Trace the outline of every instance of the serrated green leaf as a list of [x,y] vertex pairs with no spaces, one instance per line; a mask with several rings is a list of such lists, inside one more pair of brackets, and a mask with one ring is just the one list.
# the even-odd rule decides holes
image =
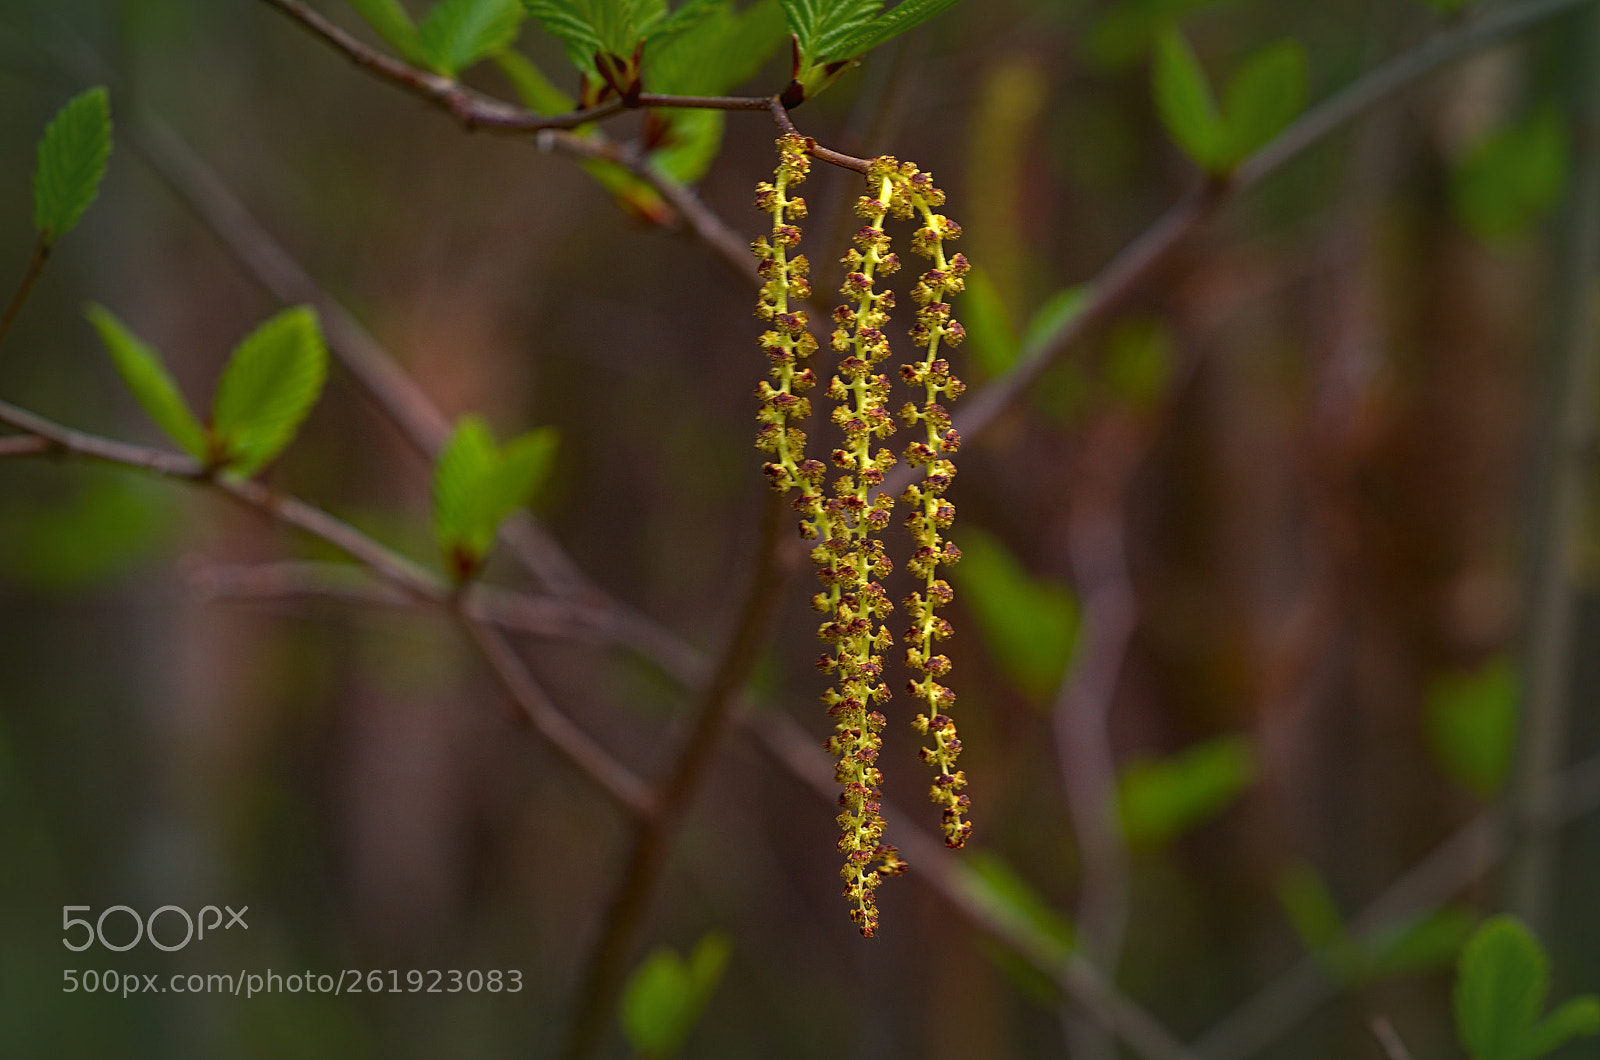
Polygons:
[[1533,1060],[1558,1048],[1572,1038],[1600,1034],[1600,999],[1593,995],[1584,995],[1569,1000],[1558,1007],[1524,1037],[1516,1060]]
[[427,11],[418,28],[418,38],[429,68],[445,76],[454,77],[492,53],[508,46],[515,39],[524,13],[517,0],[440,0]]
[[320,394],[326,375],[326,351],[314,312],[307,306],[298,306],[280,312],[252,332],[235,349],[219,380],[211,420],[213,455],[218,466],[248,477],[277,456],[289,443]]
[[723,933],[712,931],[702,937],[687,962],[668,946],[655,949],[635,970],[624,987],[619,1006],[620,1022],[634,1051],[648,1060],[665,1060],[679,1053],[720,982],[731,954],[731,944]]
[[415,24],[408,13],[397,0],[347,0],[350,4],[369,25],[407,61],[417,65],[428,65],[428,60]]
[[1462,950],[1454,993],[1454,1008],[1460,1040],[1475,1060],[1522,1060],[1521,1044],[1533,1028],[1548,988],[1548,960],[1541,946],[1518,920],[1507,915],[1487,919]]
[[1286,39],[1268,46],[1250,56],[1241,66],[1229,83],[1222,108],[1223,142],[1217,162],[1225,166],[1236,165],[1282,130],[1304,107],[1308,82],[1307,61],[1303,46],[1296,40]]
[[861,56],[953,6],[960,0],[903,0],[897,6],[850,34],[842,35],[837,41],[824,44],[821,56],[825,59],[846,59]]
[[486,423],[475,414],[461,419],[436,458],[433,479],[434,524],[437,540],[447,557],[470,569],[485,557],[492,538],[492,528],[485,533],[482,499],[498,464],[499,454]]
[[1482,798],[1491,798],[1500,790],[1512,762],[1517,726],[1518,683],[1509,659],[1502,657],[1473,672],[1440,680],[1430,688],[1426,700],[1427,735],[1435,757],[1450,776]]
[[781,0],[790,30],[798,39],[803,65],[818,64],[833,56],[829,48],[859,32],[871,22],[882,6],[883,0]]
[[1058,682],[1068,663],[1079,620],[1078,604],[1064,586],[1033,578],[998,540],[969,527],[961,536],[962,561],[951,576],[968,607],[974,612],[986,645],[1008,678],[1036,702],[1042,702]]
[[1223,146],[1223,131],[1214,97],[1196,56],[1176,27],[1169,25],[1156,37],[1152,71],[1154,99],[1162,122],[1176,143],[1192,160],[1208,171],[1216,171]]
[[61,108],[48,125],[39,143],[33,185],[35,226],[46,244],[52,244],[74,227],[96,196],[111,150],[111,121],[108,93],[103,86],[92,87],[74,97]]
[[983,850],[972,850],[962,859],[971,871],[956,877],[969,898],[988,912],[994,919],[1011,927],[1016,934],[1034,940],[1046,958],[1055,961],[1065,960],[1075,946],[1075,934],[1069,920],[1055,909],[999,855]]
[[157,351],[138,338],[110,311],[98,305],[90,305],[85,313],[99,334],[124,382],[155,423],[179,446],[197,459],[205,460],[207,453],[206,432],[182,395]]
[[1235,799],[1254,780],[1255,758],[1250,742],[1241,736],[1225,735],[1206,740],[1175,755],[1158,759],[1137,759],[1127,764],[1117,776],[1119,817],[1124,835],[1130,846],[1147,849],[1159,846],[1217,813]]

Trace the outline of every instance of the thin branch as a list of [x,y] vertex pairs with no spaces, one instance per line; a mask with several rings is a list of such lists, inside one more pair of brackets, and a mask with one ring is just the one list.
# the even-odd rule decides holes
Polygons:
[[456,79],[411,66],[365,44],[300,0],[265,0],[341,53],[358,66],[451,113],[464,127],[511,133],[575,128],[635,108],[682,108],[754,111],[768,109],[766,97],[701,96],[643,93],[552,116],[541,115],[472,90]]
[[533,679],[513,647],[500,632],[461,613],[461,624],[479,647],[502,683],[537,730],[636,819],[647,822],[659,812],[658,801],[648,785],[619,762],[557,709]]
[[52,245],[41,232],[36,238],[26,271],[0,319],[0,346],[4,341],[44,268],[49,256]]
[[779,535],[788,509],[777,494],[768,494],[752,573],[742,604],[715,663],[711,677],[701,693],[690,728],[660,794],[659,813],[639,821],[616,892],[609,904],[600,936],[588,956],[566,1054],[572,1060],[591,1056],[598,1048],[651,897],[665,868],[677,828],[692,798],[707,773],[767,637],[785,572],[780,561]]
[[[1484,875],[1507,856],[1512,838],[1509,813],[1497,806],[1464,825],[1416,863],[1348,922],[1351,935],[1358,943],[1370,942],[1400,919],[1435,910]],[[1330,979],[1322,962],[1309,954],[1219,1021],[1193,1044],[1196,1053],[1207,1060],[1241,1060],[1259,1055],[1318,1005],[1337,994],[1342,985]],[[1560,772],[1554,785],[1559,799],[1555,822],[1565,825],[1600,809],[1600,754]]]
[[345,552],[415,600],[453,611],[479,645],[504,685],[533,725],[563,756],[635,817],[655,813],[654,800],[647,786],[554,708],[500,633],[481,622],[457,605],[458,594],[427,570],[369,538],[356,528],[301,500],[280,493],[256,481],[217,476],[190,458],[76,431],[1,401],[0,422],[47,441],[51,450],[99,460],[213,488],[276,521],[301,530]]
[[1413,1060],[1412,1056],[1390,1021],[1379,1013],[1369,1017],[1368,1028],[1381,1046],[1388,1060]]
[[41,455],[51,451],[54,445],[46,439],[34,435],[20,434],[0,438],[0,458],[11,457],[24,457]]
[[[1306,112],[1239,166],[1229,179],[1208,182],[1177,203],[1111,260],[1087,286],[1082,311],[1022,350],[1017,364],[1008,373],[972,395],[953,418],[963,437],[974,437],[989,427],[1005,409],[1021,398],[1050,366],[1063,357],[1095,326],[1104,320],[1168,262],[1181,243],[1225,202],[1333,134],[1345,125],[1449,62],[1496,43],[1593,0],[1530,0],[1461,22],[1379,66]],[[902,489],[904,481],[892,477],[889,488]]]
[[809,137],[804,137],[794,125],[779,97],[773,96],[766,102],[775,121],[783,132],[791,135],[802,136],[810,146],[808,152],[811,156],[828,163],[863,174],[867,173],[870,167],[870,161],[838,152],[819,145]]
[[[968,922],[983,929],[1055,983],[1058,989],[1118,1036],[1133,1053],[1148,1060],[1196,1060],[1196,1055],[1184,1046],[1161,1023],[1110,983],[1082,957],[1074,953],[1064,961],[1043,947],[1039,938],[1028,928],[1000,915],[982,897],[987,891],[974,870],[944,849],[942,840],[916,825],[898,824],[894,840],[912,866],[911,873],[925,881]],[[768,754],[830,806],[838,804],[832,760],[817,747],[816,741],[789,717],[775,712],[738,715],[738,721]],[[885,801],[884,816],[905,822],[909,816]]]

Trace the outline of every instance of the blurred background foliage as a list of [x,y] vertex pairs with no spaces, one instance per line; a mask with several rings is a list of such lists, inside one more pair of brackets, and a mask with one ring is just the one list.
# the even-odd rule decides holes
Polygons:
[[[1070,718],[1087,694],[1107,712],[1127,916],[1112,934],[1118,984],[1185,1041],[1197,1038],[1309,952],[1344,989],[1252,1055],[1306,1059],[1379,1055],[1364,1023],[1381,1011],[1420,1057],[1452,1055],[1448,962],[1478,916],[1502,900],[1492,873],[1437,910],[1356,941],[1347,918],[1504,791],[1516,728],[1533,460],[1569,171],[1571,85],[1598,68],[1569,16],[1432,74],[1236,199],[1123,311],[962,453],[951,654],[978,837],[967,854],[976,900],[1060,959],[1106,924],[1079,924],[1086,859],[1071,807]],[[2,459],[0,471],[0,1051],[16,1056],[491,1057],[556,1055],[626,835],[596,791],[508,717],[502,694],[454,628],[429,616],[315,601],[218,599],[236,568],[324,553],[210,494],[71,461]],[[0,11],[0,244],[18,274],[26,260],[32,146],[51,113],[84,85],[108,82],[119,136],[101,199],[62,247],[0,355],[0,395],[85,430],[157,444],[79,309],[102,302],[163,352],[190,397],[209,393],[227,350],[277,308],[162,175],[173,155],[141,122],[165,122],[452,416],[480,412],[501,439],[551,425],[562,440],[537,513],[595,582],[691,642],[711,649],[725,636],[754,553],[763,494],[750,393],[761,372],[750,288],[704,245],[654,225],[627,188],[514,139],[476,134],[362,74],[261,2],[3,0]],[[1446,24],[1460,4],[1353,0],[988,0],[960,5],[878,52],[794,116],[803,131],[847,153],[910,158],[939,178],[978,274],[956,311],[972,332],[962,376],[982,385],[1083,302],[1079,286],[1199,178],[1152,103],[1151,53],[1175,20],[1213,90],[1274,41],[1299,40],[1313,103]],[[833,810],[745,738],[726,741],[653,901],[634,979],[605,1049],[699,1056],[1055,1056],[1103,1048],[1049,981],[911,875],[881,890],[882,936],[864,944],[838,902]],[[427,467],[339,372],[271,480],[431,564]],[[553,699],[630,766],[656,777],[683,733],[691,696],[622,649],[533,640],[527,657]],[[521,969],[517,995],[63,996],[61,968],[96,964],[125,971]],[[249,927],[176,953],[72,954],[60,949],[60,907],[249,905]],[[1600,984],[1600,830],[1591,816],[1565,832],[1551,946],[1558,993]],[[785,712],[824,737],[804,575],[792,581],[758,671],[757,710]],[[729,114],[701,195],[747,239],[762,226],[749,196],[771,169],[773,128],[764,114]],[[1567,759],[1600,750],[1593,533],[1585,551]],[[891,725],[884,763],[893,830],[931,826],[911,733]],[[818,266],[843,245],[854,177],[818,166],[807,249]],[[1127,622],[1106,682],[1087,680],[1098,657],[1096,593],[1121,591]],[[547,71],[562,70],[561,45],[525,25],[520,46]],[[477,66],[466,80],[511,99],[514,64]],[[741,89],[765,94],[787,82],[788,56],[776,55]],[[619,137],[644,128],[636,114],[606,124]]]

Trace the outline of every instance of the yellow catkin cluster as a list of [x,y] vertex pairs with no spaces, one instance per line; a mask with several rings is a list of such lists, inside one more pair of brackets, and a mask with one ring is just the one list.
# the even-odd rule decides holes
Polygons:
[[809,173],[811,141],[790,134],[778,140],[780,159],[774,182],[759,184],[755,205],[773,217],[772,232],[752,244],[764,282],[756,313],[773,325],[761,338],[772,382],[761,382],[758,447],[772,455],[764,470],[777,491],[799,490],[795,503],[822,588],[812,605],[825,616],[817,635],[830,646],[817,665],[837,681],[822,697],[835,724],[826,749],[836,757],[836,778],[841,787],[838,842],[852,918],[865,937],[877,932],[876,886],[906,868],[893,847],[884,844],[878,760],[886,717],[877,707],[890,697],[882,658],[894,641],[884,621],[894,608],[880,581],[893,569],[878,535],[889,524],[895,499],[879,488],[897,459],[891,449],[872,445],[897,429],[888,405],[891,380],[876,369],[891,352],[885,330],[895,295],[876,286],[900,267],[884,226],[889,217],[921,219],[912,248],[934,261],[911,292],[918,306],[912,341],[928,351],[921,362],[900,366],[901,377],[922,390],[922,402],[907,402],[898,415],[910,428],[923,423],[926,437],[912,442],[904,452],[909,465],[925,469],[923,480],[904,492],[915,549],[906,566],[923,586],[904,601],[911,615],[905,661],[918,676],[907,689],[925,705],[913,725],[934,740],[921,754],[937,770],[932,798],[943,807],[946,844],[958,848],[967,837],[965,776],[953,767],[961,745],[947,711],[955,696],[936,680],[950,669],[947,657],[934,654],[933,642],[950,635],[950,624],[934,612],[953,595],[936,570],[960,557],[943,535],[955,512],[943,495],[955,473],[948,458],[960,445],[942,403],[963,390],[939,352],[962,339],[962,326],[949,316],[948,296],[961,289],[967,264],[959,254],[947,259],[942,245],[959,235],[959,226],[934,212],[944,198],[925,173],[887,157],[872,161],[857,212],[864,222],[845,257],[844,304],[834,309],[831,347],[840,359],[826,392],[843,444],[830,453],[836,476],[825,490],[826,465],[806,457],[803,424],[812,411],[804,393],[816,384],[815,372],[803,364],[817,348],[806,312],[795,306],[809,296],[807,259],[795,252],[806,205],[789,191]]

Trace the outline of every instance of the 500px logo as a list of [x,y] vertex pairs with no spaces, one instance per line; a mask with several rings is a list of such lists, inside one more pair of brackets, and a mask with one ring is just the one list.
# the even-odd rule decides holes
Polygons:
[[[193,939],[204,940],[207,931],[229,930],[236,926],[249,930],[243,917],[250,907],[244,906],[236,911],[230,906],[206,905],[194,916],[178,905],[164,905],[142,918],[137,911],[126,905],[115,905],[105,908],[94,921],[72,916],[76,912],[92,912],[92,907],[87,905],[63,906],[63,946],[74,952],[84,951],[98,941],[103,948],[115,952],[128,951],[146,938],[155,948],[170,952],[183,949]],[[105,929],[107,919],[117,912],[132,922],[132,937],[130,941],[116,943],[107,939]],[[178,933],[173,918],[181,919],[184,925],[182,938],[174,942],[170,939]],[[77,927],[82,927],[85,933],[81,942],[76,945],[71,936]],[[161,931],[166,941],[157,937],[157,923],[165,913],[168,917]],[[224,909],[228,918],[224,924]]]

